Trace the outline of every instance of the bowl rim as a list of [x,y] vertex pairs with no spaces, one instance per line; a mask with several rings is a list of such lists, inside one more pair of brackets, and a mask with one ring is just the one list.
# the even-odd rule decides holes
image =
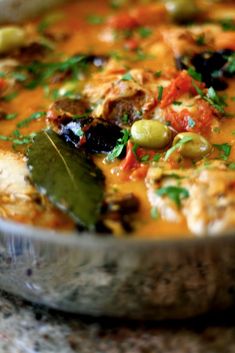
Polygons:
[[159,248],[186,248],[198,246],[228,242],[235,242],[235,229],[230,230],[216,235],[195,236],[189,237],[182,237],[182,235],[177,236],[164,238],[163,235],[156,239],[148,237],[122,237],[110,236],[88,232],[85,232],[80,235],[76,232],[62,232],[38,227],[0,218],[0,238],[4,235],[13,239],[25,238],[25,240],[30,241],[30,240],[53,245],[75,248],[104,249],[129,249],[141,249],[148,248],[146,249]]

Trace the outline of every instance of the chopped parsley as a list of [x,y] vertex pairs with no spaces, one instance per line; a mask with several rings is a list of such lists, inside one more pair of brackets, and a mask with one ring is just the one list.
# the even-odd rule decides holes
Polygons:
[[157,208],[158,207],[153,207],[151,210],[151,218],[155,220],[159,219],[159,215],[160,217],[159,212]]
[[108,162],[110,162],[119,157],[122,153],[128,142],[130,137],[130,131],[125,129],[121,131],[123,135],[122,137],[118,139],[117,144],[114,148],[113,151],[108,154],[107,158],[106,158]]
[[19,122],[17,125],[18,128],[22,128],[30,124],[32,121],[40,119],[40,118],[45,116],[46,114],[46,112],[36,112],[32,114],[27,118]]
[[164,160],[167,161],[172,154],[176,151],[180,149],[181,147],[182,146],[187,143],[191,141],[192,141],[192,137],[188,136],[186,136],[181,139],[173,146],[167,151],[165,155]]
[[6,102],[9,102],[16,98],[18,96],[18,92],[13,92],[9,94],[4,96],[2,99]]
[[19,82],[23,82],[27,80],[27,76],[23,73],[19,72],[12,72],[11,75],[12,78]]
[[137,161],[139,158],[137,154],[137,151],[139,147],[137,143],[135,143],[132,148],[132,151]]
[[151,37],[152,31],[150,28],[146,27],[140,27],[138,30],[139,35],[144,39],[144,38],[148,38],[150,35]]
[[160,102],[162,100],[163,94],[163,90],[164,90],[163,86],[158,86],[158,101]]
[[231,74],[235,74],[235,53],[233,53],[230,57],[229,55],[228,61],[228,65],[226,67],[226,71],[230,73]]
[[145,53],[142,49],[138,49],[135,56],[135,61],[143,61],[149,59],[153,59],[153,55],[151,55],[147,53]]
[[198,46],[202,46],[205,45],[205,35],[204,34],[200,34],[196,39],[196,43]]
[[222,130],[218,127],[214,127],[213,129],[213,133],[214,132],[219,134],[221,131]]
[[161,154],[157,153],[159,154],[155,154],[153,158],[154,163],[155,162],[158,162],[160,160],[161,156]]
[[171,104],[178,106],[182,105],[182,102],[180,101],[175,101]]
[[162,73],[162,71],[158,70],[160,71],[156,71],[154,74],[155,77],[157,78],[161,77]]
[[232,146],[230,144],[226,143],[222,144],[214,144],[212,145],[220,151],[220,155],[219,158],[225,160],[225,161],[228,160],[229,157],[231,152]]
[[15,113],[9,113],[8,115],[7,113],[4,119],[7,120],[14,120],[17,116],[19,114]]
[[23,74],[28,73],[27,79],[24,83],[24,87],[28,89],[33,89],[40,85],[44,86],[51,77],[58,73],[69,73],[69,76],[73,76],[71,77],[77,81],[79,73],[83,72],[87,67],[87,61],[85,55],[77,55],[60,62],[33,62],[28,65],[23,65],[18,67],[18,71],[14,74],[20,75],[23,71]]
[[224,31],[235,31],[235,23],[234,19],[228,18],[226,18],[219,21],[219,22],[221,26]]
[[43,35],[50,26],[56,23],[64,18],[64,16],[63,12],[59,11],[55,12],[54,12],[46,16],[38,25],[37,29],[39,33]]
[[17,146],[27,145],[27,144],[31,143],[33,139],[36,135],[36,133],[32,133],[28,135],[23,135],[18,131],[20,130],[14,130],[11,135],[12,136],[8,136],[0,135],[0,140],[10,142],[12,142],[12,145],[13,149],[17,148]]
[[228,166],[229,169],[234,170],[235,170],[235,162],[231,162]]
[[123,119],[121,119],[124,124],[127,124],[129,120],[129,117],[127,113],[125,113],[122,118]]
[[216,92],[213,87],[210,87],[207,92],[207,94],[204,94],[204,93],[198,86],[193,83],[193,85],[197,92],[201,97],[203,99],[209,103],[211,105],[217,110],[221,113],[225,114],[225,109],[224,109],[227,105],[223,97],[219,96]]
[[100,15],[89,15],[87,18],[87,22],[90,24],[95,25],[99,25],[105,23],[105,17]]
[[202,75],[196,71],[192,68],[190,67],[187,71],[190,76],[194,79],[198,81],[202,82]]
[[159,196],[166,196],[170,199],[179,207],[181,206],[181,202],[183,199],[187,199],[189,197],[189,193],[187,189],[181,187],[175,186],[169,186],[161,188],[155,192]]
[[123,81],[129,81],[133,80],[133,78],[131,74],[132,73],[127,72],[129,73],[124,74],[121,79]]
[[140,160],[141,162],[145,163],[149,161],[150,160],[150,156],[151,155],[147,154],[143,156],[142,156]]
[[193,128],[195,127],[196,123],[191,117],[188,117],[188,127]]

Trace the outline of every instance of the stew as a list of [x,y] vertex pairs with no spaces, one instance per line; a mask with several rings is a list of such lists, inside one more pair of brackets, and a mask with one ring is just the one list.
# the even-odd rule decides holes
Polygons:
[[23,223],[62,231],[75,230],[80,234],[87,230],[108,236],[163,237],[187,237],[218,234],[235,228],[235,79],[235,7],[232,1],[196,1],[174,0],[157,1],[105,0],[81,0],[67,3],[39,19],[29,21],[20,26],[10,25],[0,27],[0,179],[1,217]]

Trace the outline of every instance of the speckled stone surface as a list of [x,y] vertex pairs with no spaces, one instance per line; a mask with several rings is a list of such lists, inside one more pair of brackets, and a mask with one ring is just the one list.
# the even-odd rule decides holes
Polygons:
[[112,353],[209,353],[235,353],[235,309],[218,315],[212,315],[188,321],[160,323],[147,323],[115,321],[108,319],[97,320],[60,313],[24,302],[20,299],[1,293],[0,300],[0,353],[7,353]]

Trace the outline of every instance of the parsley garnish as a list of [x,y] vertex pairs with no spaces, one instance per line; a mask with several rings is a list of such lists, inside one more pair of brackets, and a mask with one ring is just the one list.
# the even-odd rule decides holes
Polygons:
[[181,146],[182,146],[187,143],[191,141],[192,141],[192,137],[188,136],[186,136],[181,139],[173,146],[167,151],[165,155],[164,160],[167,161],[172,154],[173,153],[181,148]]
[[163,92],[164,89],[163,86],[158,86],[158,101],[160,102],[162,100]]
[[162,73],[162,71],[158,70],[160,71],[156,71],[154,74],[155,77],[157,78],[161,77]]
[[90,15],[87,17],[87,21],[89,24],[96,25],[103,24],[105,22],[105,18],[103,16],[99,15]]
[[129,120],[129,117],[127,113],[125,113],[121,119],[124,124],[127,124]]
[[222,144],[213,144],[214,147],[218,149],[221,153],[220,152],[220,157],[218,157],[226,161],[229,157],[231,152],[232,146],[230,144],[226,143]]
[[19,114],[15,113],[10,113],[6,115],[4,119],[7,120],[14,120],[17,116]]
[[214,132],[219,134],[221,131],[222,130],[218,127],[214,127],[213,129],[213,133]]
[[[34,62],[28,65],[18,67],[18,70],[21,70],[27,72],[29,76],[24,85],[28,89],[33,89],[40,85],[45,85],[47,82],[47,80],[54,76],[57,73],[69,73],[74,79],[78,79],[79,73],[87,68],[86,56],[81,55],[77,55],[60,62]],[[15,74],[19,75],[19,72],[15,73]]]
[[223,97],[219,96],[216,92],[213,87],[210,87],[208,90],[207,94],[204,94],[204,93],[198,86],[193,83],[193,85],[197,92],[201,97],[203,99],[206,101],[215,108],[215,109],[224,114],[225,112],[224,108],[227,106]]
[[121,131],[123,135],[122,137],[118,139],[117,144],[114,148],[112,152],[109,153],[107,157],[107,161],[112,161],[117,158],[121,155],[128,142],[130,137],[130,131],[125,129]]
[[151,218],[156,220],[159,219],[159,213],[157,207],[153,207],[151,210]]
[[208,90],[206,97],[204,99],[209,103],[216,109],[220,112],[223,113],[225,113],[224,109],[227,105],[222,97],[217,94],[213,87],[210,87]]
[[133,80],[133,79],[132,75],[128,72],[129,73],[124,74],[121,79],[123,81],[129,81]]
[[32,122],[32,121],[37,120],[40,118],[45,116],[47,114],[44,112],[36,112],[32,114],[27,118],[19,122],[17,125],[18,128],[22,128],[26,126]]
[[228,65],[226,67],[226,71],[227,71],[231,74],[235,74],[235,53],[233,53],[230,57],[229,55],[228,61]]
[[132,151],[137,161],[139,158],[137,154],[137,151],[139,147],[137,143],[135,143],[132,148]]
[[204,34],[200,34],[196,39],[196,44],[200,46],[206,45],[205,44],[205,38]]
[[133,61],[143,61],[147,59],[153,59],[153,55],[151,55],[147,53],[145,53],[142,49],[138,49],[136,53],[136,60]]
[[187,71],[190,76],[196,80],[201,82],[202,80],[202,75],[196,71],[192,68],[190,67]]
[[150,157],[150,156],[151,155],[147,154],[143,156],[142,156],[140,160],[140,161],[144,163],[149,161]]
[[234,170],[235,170],[235,162],[233,162],[229,164],[228,167],[229,169]]
[[157,153],[159,154],[155,154],[153,158],[154,163],[155,162],[158,162],[160,160],[161,156],[161,154]]
[[152,30],[150,28],[146,27],[140,27],[138,30],[139,35],[144,39],[144,38],[148,38],[152,33]]
[[182,102],[180,101],[175,101],[171,104],[178,106],[182,105]]
[[156,191],[156,194],[159,196],[165,196],[169,197],[179,208],[181,205],[181,201],[189,197],[189,193],[187,189],[181,187],[173,186],[166,186],[168,187],[164,187]]
[[196,123],[191,117],[188,117],[188,127],[192,128],[195,127]]
[[9,94],[5,96],[4,95],[2,99],[7,102],[9,102],[16,98],[18,96],[18,92],[13,92]]
[[222,19],[220,22],[220,24],[223,30],[226,31],[235,31],[235,23],[234,19],[228,18],[226,19]]

